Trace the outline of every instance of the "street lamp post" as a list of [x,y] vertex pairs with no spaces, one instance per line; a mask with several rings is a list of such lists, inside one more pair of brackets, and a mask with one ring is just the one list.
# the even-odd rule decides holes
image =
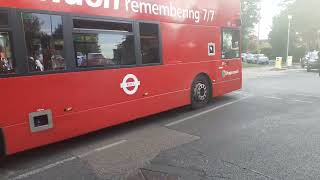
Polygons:
[[286,58],[288,61],[289,52],[290,38],[290,33],[291,25],[292,15],[288,15],[288,31],[287,46]]
[[320,30],[318,30],[317,33],[317,47],[318,49],[316,50],[320,51]]

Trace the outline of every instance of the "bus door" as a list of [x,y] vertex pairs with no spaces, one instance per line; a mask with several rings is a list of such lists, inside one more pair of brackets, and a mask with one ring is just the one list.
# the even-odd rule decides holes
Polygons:
[[220,63],[219,61],[218,73],[219,81],[222,82],[231,81],[237,79],[241,79],[242,69],[241,59],[240,48],[240,31],[237,29],[222,29],[221,36],[221,57],[222,55]]

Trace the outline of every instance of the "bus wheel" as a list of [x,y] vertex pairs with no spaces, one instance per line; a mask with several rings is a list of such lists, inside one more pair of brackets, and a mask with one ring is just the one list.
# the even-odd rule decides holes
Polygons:
[[211,87],[208,78],[202,75],[203,76],[198,76],[195,80],[192,85],[191,94],[191,104],[193,109],[198,109],[206,106],[209,102],[211,98]]

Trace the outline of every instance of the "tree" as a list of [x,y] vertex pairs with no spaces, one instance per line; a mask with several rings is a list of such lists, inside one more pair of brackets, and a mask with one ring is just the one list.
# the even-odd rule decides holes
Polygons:
[[294,56],[295,59],[298,59],[304,55],[305,51],[309,50],[316,49],[320,50],[320,13],[319,9],[320,5],[320,0],[283,0],[283,9],[281,13],[273,19],[272,31],[270,32],[269,37],[270,44],[272,45],[272,52],[273,56],[280,56],[285,57],[286,53],[288,26],[288,14],[293,16],[291,30],[290,43],[289,47],[290,49],[289,54]]
[[260,4],[261,0],[241,0],[241,11],[242,29],[241,27],[242,35],[242,48],[244,52],[248,51],[250,41],[249,39],[254,29],[255,24],[259,22],[260,18],[260,13],[259,2]]
[[293,22],[293,29],[299,33],[304,41],[308,44],[306,48],[311,49],[320,49],[319,43],[320,23],[319,18],[320,20],[320,13],[319,9],[320,5],[320,1],[318,0],[297,0],[288,6],[288,12],[294,17]]

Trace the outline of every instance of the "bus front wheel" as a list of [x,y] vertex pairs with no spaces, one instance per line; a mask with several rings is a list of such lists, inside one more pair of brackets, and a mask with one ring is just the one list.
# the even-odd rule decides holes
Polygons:
[[210,79],[203,75],[199,75],[194,81],[192,85],[191,94],[191,101],[192,109],[198,109],[204,107],[208,104],[211,99],[212,95],[211,96],[212,89],[210,83]]

